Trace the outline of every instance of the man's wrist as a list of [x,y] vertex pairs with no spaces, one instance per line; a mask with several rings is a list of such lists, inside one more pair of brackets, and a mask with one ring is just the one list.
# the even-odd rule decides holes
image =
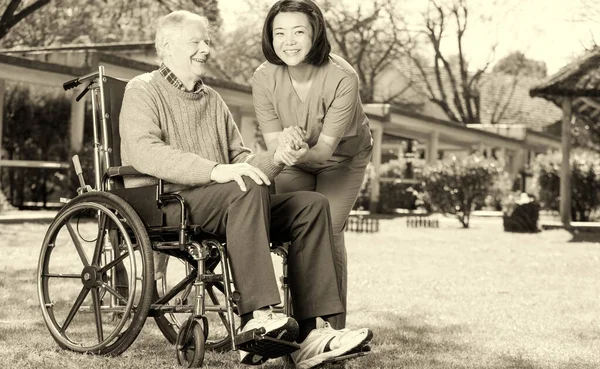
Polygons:
[[275,165],[280,165],[278,166],[284,165],[283,161],[281,159],[281,155],[279,151],[280,150],[275,150],[273,154],[273,161]]
[[213,181],[214,181],[214,177],[213,176],[215,172],[215,170],[219,164],[217,164],[214,166],[213,167],[210,173],[210,180]]

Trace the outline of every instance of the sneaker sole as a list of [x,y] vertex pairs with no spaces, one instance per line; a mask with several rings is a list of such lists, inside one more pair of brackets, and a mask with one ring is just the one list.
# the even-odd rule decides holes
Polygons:
[[[294,342],[298,336],[299,332],[299,328],[298,323],[294,320],[289,317],[287,323],[270,331],[265,332],[264,336],[275,338],[290,342]],[[249,353],[240,360],[240,363],[247,365],[260,365],[266,362],[269,358],[259,355]]]
[[361,351],[370,341],[373,337],[373,332],[369,329],[367,329],[367,333],[364,337],[359,340],[357,339],[356,343],[352,345],[352,347],[341,348],[320,354],[296,364],[295,369],[307,369],[312,368],[319,365],[328,360],[334,359],[336,357]]

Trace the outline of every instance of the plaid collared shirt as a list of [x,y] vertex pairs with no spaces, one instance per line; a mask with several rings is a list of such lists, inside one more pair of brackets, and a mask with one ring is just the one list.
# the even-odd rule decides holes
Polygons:
[[203,89],[203,83],[201,80],[197,82],[195,86],[193,91],[188,91],[184,85],[181,81],[165,64],[161,64],[159,71],[162,76],[170,83],[177,88],[183,91],[196,93],[200,93]]

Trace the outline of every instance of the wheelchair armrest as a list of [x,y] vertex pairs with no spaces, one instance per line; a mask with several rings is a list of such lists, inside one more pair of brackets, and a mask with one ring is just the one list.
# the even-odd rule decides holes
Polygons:
[[117,167],[109,167],[106,171],[106,175],[110,178],[118,176],[135,175],[139,175],[143,174],[138,171],[132,166],[119,166]]

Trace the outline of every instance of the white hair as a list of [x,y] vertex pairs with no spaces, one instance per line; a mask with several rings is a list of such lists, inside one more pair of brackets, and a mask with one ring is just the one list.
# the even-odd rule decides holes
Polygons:
[[185,22],[192,20],[201,20],[208,32],[208,27],[209,23],[207,18],[191,12],[183,10],[177,10],[179,11],[174,11],[158,19],[156,27],[155,46],[158,58],[161,61],[166,57],[164,46],[166,41],[172,39],[173,34],[179,31]]

